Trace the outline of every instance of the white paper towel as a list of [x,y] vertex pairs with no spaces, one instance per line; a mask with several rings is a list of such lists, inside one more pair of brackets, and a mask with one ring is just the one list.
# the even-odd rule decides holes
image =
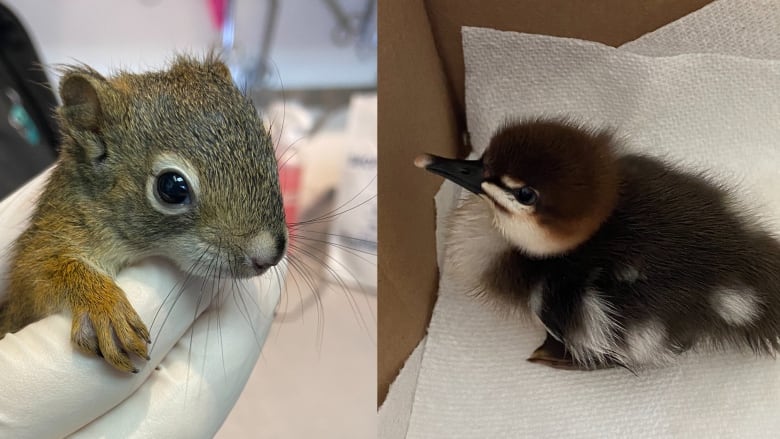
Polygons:
[[412,412],[417,381],[422,361],[423,352],[425,347],[425,339],[424,337],[406,361],[396,380],[392,383],[387,396],[378,414],[379,437],[383,439],[397,439],[404,438],[408,429],[409,419]]
[[701,9],[655,31],[623,45],[620,49],[647,56],[671,56],[680,54],[703,53],[712,53],[762,59],[780,59],[780,45],[777,38],[780,33],[780,3],[776,0],[721,0],[712,2]]
[[[576,433],[578,437],[685,437],[704,434],[725,437],[774,437],[779,430],[780,368],[773,361],[728,354],[697,355],[683,360],[680,365],[635,377],[615,370],[572,375],[527,364],[523,360],[542,340],[544,331],[497,318],[447,282],[445,269],[440,298],[435,311],[421,368],[407,437],[545,437]],[[584,42],[468,29],[464,34],[467,70],[467,107],[474,146],[483,149],[494,127],[508,114],[557,114],[562,107],[588,120],[617,122],[633,147],[725,169],[775,206],[779,205],[776,193],[779,142],[774,142],[771,134],[780,132],[778,106],[779,64],[706,55],[651,59]],[[745,1],[721,2],[686,18],[691,25],[703,27],[718,21],[729,27],[728,4],[745,9]],[[680,44],[680,39],[664,40],[663,29],[656,32],[658,42],[676,42],[670,53],[683,53],[687,49],[707,51],[693,43]],[[653,49],[653,34],[633,43],[647,54],[660,55],[664,48]],[[745,40],[717,41],[726,53],[737,54]],[[767,36],[763,54],[778,53],[777,31]],[[750,16],[767,16],[757,3]],[[604,84],[598,92],[591,91],[592,83]],[[774,7],[774,21],[780,24],[780,15]],[[583,87],[571,86],[576,79]]]

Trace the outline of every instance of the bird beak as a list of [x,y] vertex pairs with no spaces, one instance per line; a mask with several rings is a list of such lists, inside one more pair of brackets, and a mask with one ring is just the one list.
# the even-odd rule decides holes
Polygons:
[[423,154],[415,158],[414,164],[419,168],[423,168],[431,172],[439,175],[478,195],[484,193],[481,187],[483,180],[483,164],[481,160],[465,160],[449,159],[429,154]]

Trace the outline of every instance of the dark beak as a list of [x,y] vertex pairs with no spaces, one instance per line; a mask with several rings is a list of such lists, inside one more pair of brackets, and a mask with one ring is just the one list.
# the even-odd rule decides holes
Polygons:
[[478,195],[483,193],[481,186],[483,179],[483,164],[481,160],[465,160],[449,159],[428,154],[423,154],[415,159],[415,166],[422,168],[439,175]]

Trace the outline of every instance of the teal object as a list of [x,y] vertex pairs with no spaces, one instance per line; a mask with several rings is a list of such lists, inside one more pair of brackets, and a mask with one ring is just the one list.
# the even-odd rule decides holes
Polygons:
[[8,117],[9,124],[15,128],[28,143],[34,146],[38,146],[40,143],[40,133],[34,122],[24,107],[18,103],[14,103],[10,109]]

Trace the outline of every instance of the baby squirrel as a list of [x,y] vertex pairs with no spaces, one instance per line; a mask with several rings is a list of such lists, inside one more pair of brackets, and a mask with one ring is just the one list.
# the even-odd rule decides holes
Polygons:
[[207,278],[246,278],[260,275],[280,261],[286,251],[288,237],[272,141],[253,105],[234,85],[228,68],[213,54],[201,60],[179,55],[167,70],[142,74],[120,73],[107,79],[87,66],[66,67],[59,88],[62,104],[58,111],[63,139],[58,160],[26,229],[12,247],[7,299],[0,309],[0,337],[47,316],[67,309],[72,315],[71,341],[83,352],[97,354],[120,371],[137,372],[127,352],[148,359],[149,331],[113,279],[122,268],[148,256],[163,256],[175,262],[182,270]]

